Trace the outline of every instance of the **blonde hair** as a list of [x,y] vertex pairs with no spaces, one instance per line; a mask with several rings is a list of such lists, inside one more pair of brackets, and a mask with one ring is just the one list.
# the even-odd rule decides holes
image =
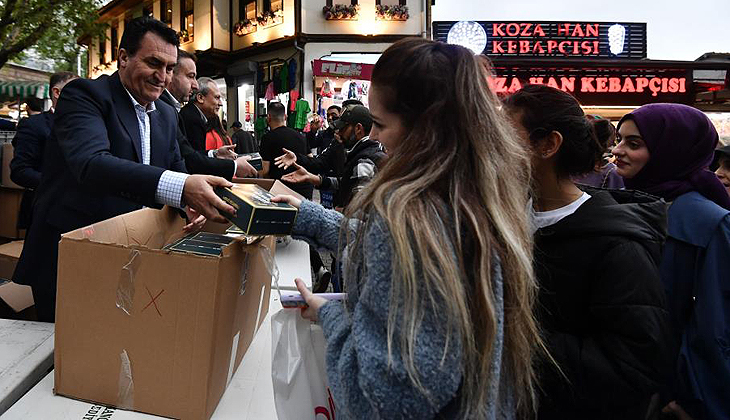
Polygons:
[[[427,310],[439,310],[448,321],[444,327],[448,338],[455,331],[461,339],[463,376],[459,403],[462,418],[484,418],[489,404],[487,387],[497,328],[493,275],[495,255],[501,267],[504,301],[504,343],[502,374],[509,376],[520,417],[536,413],[534,357],[537,348],[544,348],[532,310],[537,290],[532,267],[532,241],[526,210],[530,180],[529,156],[499,109],[499,101],[488,88],[485,68],[466,48],[414,38],[398,41],[385,51],[375,66],[371,82],[385,98],[385,107],[391,112],[398,114],[408,133],[389,154],[389,160],[368,186],[348,205],[347,216],[363,220],[357,232],[347,242],[357,249],[368,226],[369,215],[376,213],[383,217],[393,240],[392,283],[387,331],[389,358],[396,339],[411,382],[425,393],[414,363],[416,337]],[[354,271],[363,258],[352,251],[345,269],[345,279],[357,278]],[[443,350],[445,358],[451,344],[448,340]]]

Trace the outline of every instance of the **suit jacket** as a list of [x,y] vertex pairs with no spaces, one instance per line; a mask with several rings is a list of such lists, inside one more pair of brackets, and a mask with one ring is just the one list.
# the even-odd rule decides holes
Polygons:
[[[179,148],[189,173],[212,175],[219,176],[231,180],[234,174],[235,168],[235,164],[232,160],[212,158],[208,157],[206,153],[196,151],[191,144],[186,135],[186,128],[182,116],[182,109],[178,116],[178,128],[177,139]],[[174,108],[174,102],[169,92],[165,91],[159,98]]]
[[50,137],[54,114],[49,111],[23,119],[18,123],[17,130],[12,142],[14,149],[14,156],[10,164],[10,178],[17,184],[26,188],[22,198],[18,222],[18,229],[26,229],[30,227],[35,190],[39,186],[41,178],[41,172],[45,146],[49,137]]
[[60,234],[138,209],[142,206],[161,208],[154,200],[159,180],[165,170],[186,171],[177,143],[177,119],[174,109],[159,99],[155,102],[156,110],[150,114],[150,165],[141,164],[141,141],[136,114],[129,95],[122,85],[117,72],[110,76],[102,76],[94,80],[76,79],[65,86],[56,108],[52,133],[46,146],[41,179],[34,208],[33,221],[13,278],[16,282],[44,288],[55,288],[58,246]]
[[17,131],[12,142],[14,149],[14,157],[10,163],[11,179],[16,183],[26,188],[37,189],[41,179],[41,169],[44,151],[47,140],[50,137],[53,118],[54,113],[47,111],[21,120],[18,124]]
[[203,119],[199,110],[192,101],[182,107],[179,114],[183,122],[184,129],[183,131],[193,148],[194,149],[202,153],[206,153],[206,140],[207,124]]

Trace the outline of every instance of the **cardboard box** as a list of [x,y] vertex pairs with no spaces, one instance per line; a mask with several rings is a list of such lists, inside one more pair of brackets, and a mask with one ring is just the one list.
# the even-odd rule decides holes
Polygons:
[[16,265],[22,251],[24,241],[21,240],[7,243],[0,245],[0,280],[10,280],[14,271]]
[[[274,238],[268,236],[250,246],[238,240],[226,246],[219,257],[206,256],[163,250],[164,246],[184,236],[181,231],[184,222],[174,210],[142,209],[64,234],[59,245],[55,346],[55,393],[69,397],[173,418],[190,419],[208,419],[214,411],[225,389],[269,308],[271,277],[265,258],[273,258]],[[221,233],[228,226],[208,223],[203,231]],[[280,193],[291,193],[283,184],[271,182],[272,188]]]
[[14,149],[11,143],[3,143],[0,148],[0,157],[1,161],[0,168],[0,185],[5,187],[12,188],[23,189],[23,187],[13,182],[10,178],[10,163],[14,155]]
[[14,239],[22,239],[24,236],[24,231],[17,228],[18,217],[21,205],[22,197],[25,190],[0,186],[0,237]]
[[255,184],[235,184],[230,188],[216,188],[215,192],[225,201],[236,209],[236,215],[222,213],[225,217],[237,226],[246,235],[254,236],[259,235],[289,235],[296,220],[298,209],[286,203],[273,203],[269,200],[274,196],[267,189]]
[[34,305],[32,291],[29,286],[17,284],[10,281],[16,265],[22,251],[24,241],[16,241],[0,245],[0,302],[0,315],[15,319],[24,317],[19,314]]

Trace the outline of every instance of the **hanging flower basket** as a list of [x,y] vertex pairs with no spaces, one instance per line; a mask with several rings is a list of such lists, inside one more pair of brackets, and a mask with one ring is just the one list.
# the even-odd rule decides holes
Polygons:
[[386,21],[406,21],[409,17],[408,6],[404,5],[376,5],[376,19]]
[[283,9],[279,9],[274,11],[265,11],[256,17],[256,21],[257,25],[263,29],[283,23]]
[[238,37],[243,36],[251,33],[257,31],[257,20],[245,19],[234,24],[234,32]]
[[331,6],[323,6],[323,14],[326,20],[358,20],[359,5],[354,5],[336,4]]

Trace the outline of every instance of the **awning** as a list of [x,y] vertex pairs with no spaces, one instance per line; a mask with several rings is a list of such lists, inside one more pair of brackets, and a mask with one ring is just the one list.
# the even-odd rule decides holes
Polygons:
[[0,81],[0,97],[13,98],[22,97],[20,98],[35,97],[43,99],[50,98],[49,91],[49,83],[26,81]]

